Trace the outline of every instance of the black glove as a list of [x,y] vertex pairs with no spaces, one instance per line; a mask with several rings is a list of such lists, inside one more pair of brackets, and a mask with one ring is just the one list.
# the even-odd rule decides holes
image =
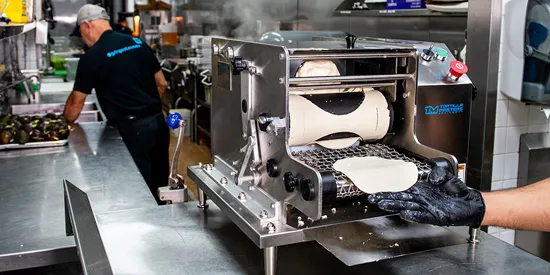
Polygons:
[[368,197],[369,202],[377,204],[380,209],[392,212],[399,212],[400,216],[405,220],[414,222],[432,224],[442,226],[466,226],[479,227],[483,219],[485,212],[485,204],[480,192],[476,190],[470,189],[459,179],[446,169],[441,167],[437,167],[432,170],[427,181],[422,181],[417,183],[406,191],[400,192],[384,192],[373,194]]

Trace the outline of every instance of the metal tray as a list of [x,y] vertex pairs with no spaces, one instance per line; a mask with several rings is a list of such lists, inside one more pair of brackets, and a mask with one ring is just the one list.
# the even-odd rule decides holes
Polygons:
[[23,144],[10,144],[0,145],[0,151],[5,150],[29,149],[33,148],[37,148],[54,147],[63,146],[67,145],[69,141],[67,140],[61,140],[57,141],[49,141],[35,142],[31,142],[21,145]]

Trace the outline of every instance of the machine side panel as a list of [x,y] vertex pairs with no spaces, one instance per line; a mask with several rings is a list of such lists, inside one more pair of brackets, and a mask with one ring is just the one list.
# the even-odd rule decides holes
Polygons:
[[418,87],[417,104],[417,110],[415,130],[416,135],[420,143],[438,150],[454,155],[457,159],[459,163],[466,163],[467,157],[469,129],[470,109],[472,94],[472,86],[468,84],[463,85],[427,86]]

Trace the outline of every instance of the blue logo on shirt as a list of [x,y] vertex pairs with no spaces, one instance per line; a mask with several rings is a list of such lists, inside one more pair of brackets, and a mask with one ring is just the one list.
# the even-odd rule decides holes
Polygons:
[[121,54],[127,51],[135,49],[140,48],[142,43],[143,43],[140,39],[136,38],[132,38],[136,45],[129,46],[119,49],[112,51],[107,53],[107,57],[111,58],[112,57],[118,54]]
[[464,108],[463,103],[459,103],[461,104],[441,104],[437,106],[425,106],[425,114],[428,115],[435,115],[454,114],[464,113]]

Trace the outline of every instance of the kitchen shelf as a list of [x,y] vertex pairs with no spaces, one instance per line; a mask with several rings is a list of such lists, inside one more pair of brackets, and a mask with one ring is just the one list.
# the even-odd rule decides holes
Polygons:
[[27,32],[36,28],[36,24],[34,21],[33,23],[21,24],[8,24],[0,25],[0,40],[21,34]]
[[333,12],[333,16],[338,17],[348,16],[349,17],[382,17],[386,16],[403,17],[463,17],[467,16],[467,13],[445,13],[434,11],[427,9],[411,9],[397,10],[375,9],[370,10],[337,10]]

